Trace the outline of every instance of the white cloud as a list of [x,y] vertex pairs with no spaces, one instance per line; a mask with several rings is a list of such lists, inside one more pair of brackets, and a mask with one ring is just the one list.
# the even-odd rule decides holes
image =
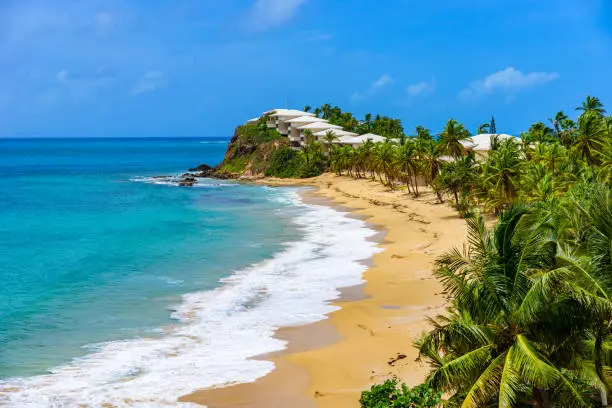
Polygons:
[[406,93],[411,97],[415,97],[421,95],[429,94],[435,91],[437,84],[434,78],[430,82],[422,81],[418,83],[409,85],[406,90]]
[[390,76],[386,74],[384,74],[376,80],[371,84],[367,91],[363,92],[356,92],[351,96],[351,100],[355,102],[366,99],[371,96],[383,89],[394,83],[394,79]]
[[136,95],[140,94],[154,91],[166,85],[166,79],[164,71],[150,70],[145,73],[140,79],[134,87],[130,90],[129,95]]
[[273,28],[281,25],[292,19],[300,6],[304,4],[307,0],[255,0],[255,1],[249,13],[249,24],[252,29],[261,31]]
[[385,87],[393,83],[395,81],[390,76],[385,74],[378,79],[372,83],[370,90],[372,91],[376,91]]
[[497,91],[510,91],[523,89],[550,82],[559,78],[559,74],[555,72],[531,72],[525,74],[513,67],[509,67],[505,69],[489,75],[483,79],[474,82],[467,88],[462,91],[460,96],[465,97],[469,97],[475,95],[491,93]]

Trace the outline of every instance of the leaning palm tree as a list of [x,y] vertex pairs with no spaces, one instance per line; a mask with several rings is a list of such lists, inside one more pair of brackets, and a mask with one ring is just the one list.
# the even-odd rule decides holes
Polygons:
[[438,140],[443,152],[455,158],[462,156],[465,152],[465,148],[461,142],[465,140],[469,137],[469,133],[464,126],[454,119],[451,118],[447,123],[443,131],[439,136]]
[[421,162],[422,173],[427,184],[431,185],[434,179],[438,176],[442,162],[441,158],[442,154],[440,148],[433,140],[425,139],[417,139],[417,147],[419,158]]
[[408,187],[409,192],[411,187],[416,197],[419,195],[418,185],[419,167],[419,162],[417,159],[417,154],[416,143],[413,141],[408,141],[404,144],[397,147],[394,157],[394,164],[401,179]]
[[582,111],[585,113],[592,112],[602,117],[606,112],[603,103],[597,97],[587,96],[585,100],[580,107],[576,108],[577,111]]
[[[394,155],[393,144],[386,142],[376,143],[373,152],[374,165],[379,177],[381,183],[393,189],[393,167]],[[381,177],[385,175],[385,180]]]
[[597,374],[582,368],[588,360],[588,353],[581,352],[592,326],[590,319],[600,311],[608,317],[612,309],[612,304],[589,289],[593,280],[579,268],[568,266],[558,255],[558,246],[544,218],[539,217],[526,207],[516,206],[501,214],[497,225],[491,229],[486,228],[484,217],[468,219],[468,245],[464,250],[454,249],[438,259],[435,273],[452,299],[452,307],[447,314],[432,320],[433,330],[425,335],[416,343],[422,360],[428,361],[432,368],[427,380],[434,389],[446,392],[454,406],[469,408],[496,406],[504,408],[519,406],[562,407],[590,407],[581,384],[597,384]]

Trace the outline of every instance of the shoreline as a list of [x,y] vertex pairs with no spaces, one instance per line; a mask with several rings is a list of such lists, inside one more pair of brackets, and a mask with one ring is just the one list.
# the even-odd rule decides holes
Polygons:
[[463,242],[465,235],[465,223],[449,205],[433,203],[433,195],[426,193],[416,200],[402,191],[391,192],[376,182],[356,180],[327,173],[314,179],[296,180],[266,179],[248,181],[269,186],[313,186],[315,190],[306,194],[305,202],[331,206],[367,222],[372,228],[380,231],[375,240],[382,251],[372,257],[363,276],[366,284],[344,289],[340,298],[331,304],[341,308],[329,314],[325,320],[297,327],[279,328],[274,337],[289,341],[286,350],[256,358],[273,362],[276,366],[271,373],[251,383],[197,391],[181,398],[181,402],[190,402],[211,407],[265,407],[290,405],[295,408],[328,407],[357,407],[361,391],[391,376],[396,376],[411,386],[422,383],[428,369],[415,361],[417,354],[411,343],[427,328],[426,318],[444,311],[444,298],[439,285],[431,276],[434,258],[452,246]]

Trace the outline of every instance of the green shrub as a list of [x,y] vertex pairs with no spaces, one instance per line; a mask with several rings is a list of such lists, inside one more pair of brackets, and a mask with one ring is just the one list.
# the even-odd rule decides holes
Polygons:
[[301,178],[306,178],[315,177],[320,175],[324,172],[325,166],[324,161],[323,163],[311,160],[307,163],[304,163],[300,169],[299,176]]
[[436,407],[441,401],[442,393],[435,392],[426,384],[422,384],[411,389],[405,384],[398,385],[398,379],[388,379],[382,384],[376,384],[368,391],[361,392],[360,404],[361,408],[429,408]]
[[270,161],[268,167],[265,172],[265,175],[269,177],[290,178],[296,178],[300,176],[302,168],[306,164],[303,155],[299,152],[294,150],[287,146],[283,146],[272,153],[270,157]]

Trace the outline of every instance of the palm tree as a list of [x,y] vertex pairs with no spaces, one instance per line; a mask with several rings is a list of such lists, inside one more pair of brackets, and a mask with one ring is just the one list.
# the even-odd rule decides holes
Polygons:
[[415,130],[416,134],[416,138],[419,140],[433,140],[433,139],[430,133],[430,130],[425,128],[422,126],[418,125]]
[[303,110],[305,112],[309,112],[311,110],[311,106],[307,105],[306,105]]
[[302,146],[302,151],[304,154],[306,161],[307,165],[309,163],[311,154],[313,151],[313,146],[316,141],[316,138],[313,133],[311,129],[305,129],[302,133],[304,138]]
[[484,134],[488,133],[490,128],[490,124],[488,123],[483,123],[478,127],[477,132],[479,134]]
[[337,141],[338,137],[333,130],[328,130],[323,138],[326,144],[326,150],[328,155],[331,161],[332,151],[332,144],[336,139]]
[[597,154],[602,145],[605,136],[607,132],[603,125],[602,118],[595,112],[591,111],[587,111],[580,116],[578,120],[578,130],[574,145],[574,148],[582,160],[583,160],[592,167],[597,162]]
[[433,329],[416,343],[422,359],[427,360],[433,368],[426,381],[435,389],[445,391],[455,405],[465,408],[495,406],[506,408],[518,406],[561,407],[590,407],[577,383],[581,381],[592,383],[598,381],[595,374],[581,368],[580,348],[591,325],[586,316],[592,316],[595,309],[612,310],[610,303],[584,288],[594,283],[589,276],[570,266],[557,254],[558,247],[544,219],[538,218],[526,207],[516,206],[501,214],[497,225],[492,229],[487,228],[483,217],[468,219],[468,246],[462,251],[455,249],[438,258],[436,274],[453,300],[453,309],[432,321]]
[[576,108],[577,111],[583,111],[583,113],[592,112],[596,113],[597,115],[601,116],[605,115],[606,111],[605,111],[603,103],[597,97],[587,96],[585,101],[583,102],[581,106]]
[[421,139],[422,140],[417,139],[417,148],[419,152],[419,156],[422,163],[422,170],[426,183],[430,185],[440,172],[440,168],[442,163],[441,157],[442,155],[440,149],[433,140]]
[[516,199],[519,186],[523,163],[521,159],[519,149],[516,142],[510,138],[502,142],[500,148],[496,151],[491,151],[484,167],[484,182],[486,187],[490,189],[493,194],[495,194],[494,199],[489,202],[495,210],[499,210],[513,203]]
[[439,136],[439,142],[443,152],[455,158],[462,156],[465,151],[465,149],[461,142],[465,140],[469,137],[469,134],[462,124],[451,118],[448,121],[443,131]]
[[[377,143],[374,148],[374,165],[379,176],[381,183],[389,187],[389,188],[393,188],[393,182],[392,173],[394,157],[394,152],[393,147],[391,143],[384,142],[382,143]],[[382,180],[382,175],[385,175],[386,182]]]
[[394,163],[405,184],[409,186],[408,190],[410,191],[410,186],[412,186],[415,196],[419,196],[418,186],[419,164],[417,157],[417,152],[416,145],[412,140],[398,146],[394,159]]
[[568,119],[567,115],[562,111],[558,111],[560,112],[557,112],[554,118],[549,118],[548,120],[550,121],[554,128],[556,136],[557,139],[560,140],[561,131],[560,128],[561,124]]
[[436,181],[440,188],[445,191],[453,194],[456,206],[459,207],[459,193],[467,192],[471,187],[476,177],[474,170],[472,157],[464,157],[448,163],[443,164],[441,170],[440,174]]

